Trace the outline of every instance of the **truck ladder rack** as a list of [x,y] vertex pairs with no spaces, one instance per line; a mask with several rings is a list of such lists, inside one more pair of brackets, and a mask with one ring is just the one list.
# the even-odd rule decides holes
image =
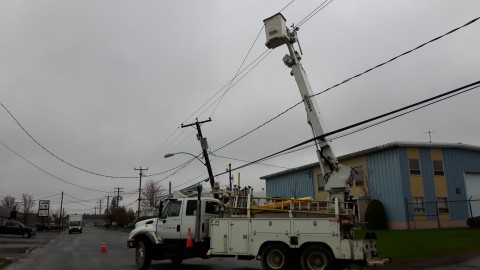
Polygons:
[[301,215],[309,215],[329,217],[335,217],[354,218],[355,208],[355,204],[351,202],[340,201],[337,199],[333,201],[326,201],[314,200],[310,197],[302,198],[280,198],[258,197],[247,194],[247,196],[235,196],[229,197],[229,202],[225,206],[225,210],[233,217],[252,217],[252,215],[266,214],[271,213],[286,213],[291,217]]

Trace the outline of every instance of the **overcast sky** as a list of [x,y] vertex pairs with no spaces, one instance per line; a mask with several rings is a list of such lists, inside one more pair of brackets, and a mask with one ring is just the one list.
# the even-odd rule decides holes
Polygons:
[[[224,95],[228,83],[235,75],[250,48],[254,44],[242,69],[266,51],[263,21],[289,4],[291,0],[193,1],[73,1],[67,0],[29,1],[7,0],[0,3],[0,101],[35,140],[61,159],[85,170],[111,176],[139,176],[135,168],[148,168],[146,174],[166,188],[170,181],[175,190],[207,178],[206,168],[196,160],[174,175],[167,177],[172,172],[157,174],[183,164],[192,157],[181,153],[164,160],[165,153],[177,152],[200,153],[201,149],[194,128],[180,128],[181,124],[188,124],[211,117],[212,121],[201,125],[212,152],[257,127],[301,100],[295,81],[281,59],[288,51],[285,46],[274,49],[245,76],[246,71],[235,79],[235,85]],[[473,1],[382,1],[335,0],[301,25],[298,35],[304,53],[302,62],[316,93],[464,24],[480,15],[480,1]],[[371,72],[315,97],[328,132],[480,80],[480,20],[462,29]],[[119,186],[125,191],[121,204],[136,209],[138,179],[107,178],[86,173],[61,162],[39,146],[24,132],[4,108],[0,107],[0,197],[10,195],[20,199],[22,193],[32,194],[36,200],[49,197],[53,209],[59,209],[60,193],[64,191],[67,213],[92,213],[97,205]],[[480,114],[480,91],[476,89],[375,127],[332,141],[332,148],[338,156],[395,141],[429,142],[429,128],[434,142],[480,144],[480,129],[477,118]],[[213,154],[211,162],[215,174],[224,172],[230,162],[234,168],[246,163],[234,159],[252,161],[312,138],[302,103],[263,127]],[[317,161],[312,147],[263,162],[274,166],[258,165],[246,167],[234,172],[235,182],[240,171],[242,186],[249,185],[259,191],[265,186],[261,176]],[[299,23],[324,1],[295,1],[282,11],[289,25]],[[216,178],[223,187],[228,184],[227,175]],[[69,196],[88,201],[81,202]]]

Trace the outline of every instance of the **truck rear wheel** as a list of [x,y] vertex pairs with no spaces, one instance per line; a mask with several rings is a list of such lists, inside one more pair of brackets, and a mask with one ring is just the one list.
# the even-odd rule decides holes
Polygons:
[[302,270],[328,270],[333,269],[334,264],[334,260],[329,250],[323,246],[317,245],[313,245],[308,247],[302,252],[300,260]]
[[268,270],[282,270],[287,269],[290,257],[289,256],[288,248],[281,244],[270,244],[262,251],[261,258],[261,262],[263,269]]
[[148,269],[151,263],[152,258],[151,257],[151,251],[144,239],[139,241],[137,244],[135,255],[136,264],[138,269]]

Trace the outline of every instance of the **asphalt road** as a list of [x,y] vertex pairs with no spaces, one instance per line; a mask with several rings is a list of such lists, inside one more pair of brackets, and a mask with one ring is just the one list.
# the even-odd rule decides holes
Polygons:
[[[26,254],[18,258],[1,270],[29,270],[33,269],[40,270],[91,269],[96,269],[100,270],[111,269],[119,270],[126,269],[136,269],[134,257],[134,249],[128,249],[126,242],[128,235],[124,232],[120,232],[101,229],[94,227],[85,227],[82,234],[68,234],[68,232],[62,232],[55,237],[54,233],[50,238],[44,233],[40,233],[34,238],[29,239],[31,242],[30,246],[37,246]],[[181,266],[173,267],[169,261],[153,261],[150,269],[172,269],[221,270],[225,269],[246,270],[261,270],[260,262],[255,260],[249,261],[241,261],[230,258],[214,258],[209,260],[195,259],[185,260]],[[107,252],[102,253],[102,242],[104,239]],[[23,239],[19,238],[15,241],[23,241]]]
[[[134,257],[134,249],[128,249],[126,245],[127,233],[107,230],[91,227],[85,227],[83,234],[68,234],[68,232],[41,232],[36,236],[28,239],[15,236],[0,236],[0,257],[18,257],[12,263],[5,266],[1,270],[29,270],[33,269],[42,270],[87,269],[113,269],[117,270],[128,269],[136,269]],[[183,270],[189,269],[202,270],[261,270],[260,262],[256,260],[247,261],[237,260],[233,258],[213,258],[208,260],[196,259],[185,260],[181,266],[172,266],[169,261],[153,261],[150,269]],[[447,258],[442,258],[408,265],[384,267],[387,270],[411,269],[424,270],[465,270],[480,269],[480,254],[468,254]],[[107,252],[101,253],[103,240],[104,240]]]

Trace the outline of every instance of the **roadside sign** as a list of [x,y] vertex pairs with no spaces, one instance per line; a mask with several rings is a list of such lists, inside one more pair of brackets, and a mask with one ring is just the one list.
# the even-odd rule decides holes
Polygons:
[[49,207],[50,201],[48,200],[39,200],[38,216],[41,217],[48,217],[49,215]]
[[50,201],[48,200],[40,200],[39,203],[39,210],[49,210],[49,205]]

